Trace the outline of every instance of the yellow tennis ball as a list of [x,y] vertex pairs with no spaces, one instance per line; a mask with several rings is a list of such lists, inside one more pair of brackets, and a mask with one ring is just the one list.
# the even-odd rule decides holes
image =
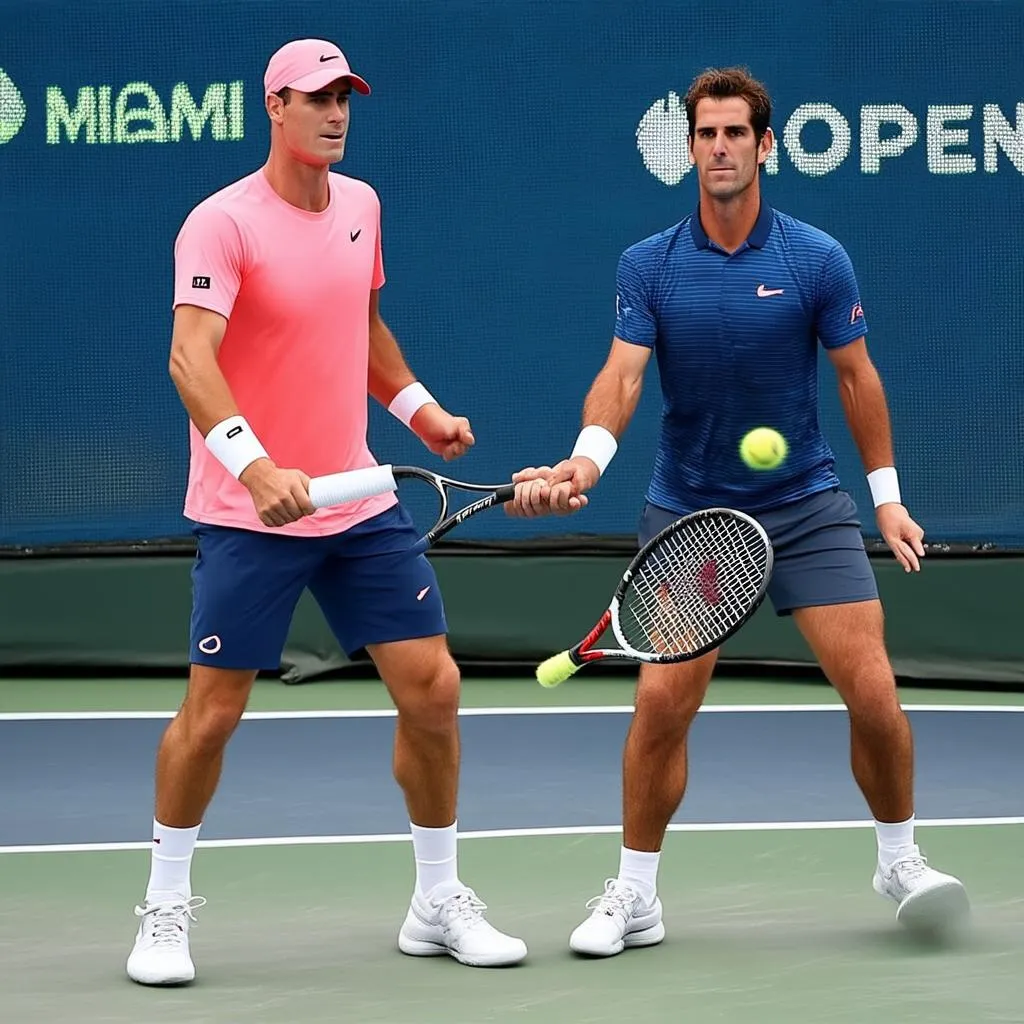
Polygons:
[[740,455],[744,463],[749,467],[756,470],[769,470],[778,468],[788,455],[788,445],[782,435],[773,429],[766,427],[759,427],[748,432],[740,443]]
[[556,687],[573,675],[577,671],[577,667],[572,661],[568,651],[564,651],[547,659],[538,666],[536,672],[536,678],[541,685],[547,688]]

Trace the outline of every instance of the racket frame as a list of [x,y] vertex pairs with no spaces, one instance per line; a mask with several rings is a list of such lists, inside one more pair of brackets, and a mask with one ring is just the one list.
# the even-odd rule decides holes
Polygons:
[[[492,485],[471,483],[451,478],[421,467],[386,464],[312,479],[310,487],[311,493],[318,495],[314,500],[315,507],[326,507],[366,498],[396,490],[400,479],[418,479],[431,485],[440,497],[440,509],[434,524],[414,545],[414,550],[422,552],[428,549],[447,533],[477,513],[512,500],[515,496],[515,484],[509,483]],[[485,496],[449,515],[451,489],[484,494]]]
[[[415,478],[423,480],[431,484],[440,496],[441,506],[434,526],[423,535],[417,546],[422,550],[432,547],[440,538],[472,516],[497,504],[503,504],[515,498],[515,485],[511,483],[493,485],[469,483],[450,478],[432,471],[410,466],[392,466],[392,472],[396,480]],[[487,492],[485,496],[449,515],[449,489],[454,489],[475,493]]]
[[[682,516],[661,530],[639,550],[621,576],[608,607],[590,632],[567,653],[575,666],[581,667],[585,664],[607,659],[654,664],[669,664],[694,660],[718,648],[746,624],[763,602],[773,572],[774,554],[769,537],[759,522],[748,514],[730,508],[716,507],[701,510]],[[633,576],[645,562],[651,550],[658,546],[666,536],[680,531],[684,525],[706,518],[722,515],[743,520],[759,533],[765,545],[767,562],[757,594],[747,611],[713,644],[708,644],[693,652],[662,654],[635,651],[624,638],[619,619],[619,610]],[[598,648],[592,647],[610,625],[620,648]]]

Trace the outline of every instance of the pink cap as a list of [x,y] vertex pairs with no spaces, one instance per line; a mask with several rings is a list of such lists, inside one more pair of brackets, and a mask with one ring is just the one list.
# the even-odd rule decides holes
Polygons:
[[316,92],[338,79],[344,77],[349,79],[354,90],[367,96],[370,92],[370,87],[365,80],[352,72],[346,57],[334,43],[318,39],[303,39],[289,42],[273,54],[268,63],[264,78],[265,94],[275,93],[288,86],[302,92]]

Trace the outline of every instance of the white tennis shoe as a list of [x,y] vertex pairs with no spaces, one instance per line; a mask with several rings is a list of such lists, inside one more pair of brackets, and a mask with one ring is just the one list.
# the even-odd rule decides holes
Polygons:
[[931,868],[915,845],[911,852],[899,859],[888,868],[877,867],[873,879],[874,891],[898,903],[897,920],[911,929],[919,931],[933,931],[958,925],[968,917],[970,910],[969,900],[965,888],[959,879]]
[[414,956],[450,955],[460,963],[480,967],[508,966],[521,962],[527,955],[527,947],[522,940],[497,931],[484,917],[486,906],[471,888],[463,887],[455,891],[426,898],[415,892],[408,913],[400,931],[398,943],[401,952]]
[[586,908],[592,910],[591,915],[572,932],[569,941],[570,948],[576,953],[596,957],[607,957],[617,955],[625,948],[655,945],[661,942],[666,934],[662,919],[662,905],[657,896],[650,905],[645,904],[640,893],[627,883],[617,879],[607,879],[602,894],[588,901]]
[[182,985],[194,980],[196,971],[189,951],[189,928],[196,921],[194,911],[205,905],[207,901],[201,897],[163,902],[148,903],[135,907],[135,915],[142,918],[133,949],[127,961],[127,973],[132,980],[140,984],[154,986]]

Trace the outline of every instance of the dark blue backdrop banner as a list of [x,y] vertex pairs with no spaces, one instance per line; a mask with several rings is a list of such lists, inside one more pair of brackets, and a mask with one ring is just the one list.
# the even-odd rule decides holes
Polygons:
[[[0,545],[25,545],[185,536],[181,507],[187,464],[186,419],[167,375],[173,238],[194,203],[261,164],[268,144],[260,81],[268,54],[287,39],[314,34],[337,40],[375,91],[356,100],[344,171],[373,183],[383,200],[386,284],[381,306],[415,369],[450,410],[470,416],[479,444],[452,472],[476,480],[500,480],[522,465],[560,459],[571,449],[586,389],[606,354],[614,325],[614,266],[625,246],[684,217],[695,204],[696,182],[686,163],[683,94],[694,73],[711,64],[746,63],[772,90],[777,147],[762,184],[772,204],[837,236],[852,255],[871,331],[869,345],[888,388],[904,492],[930,539],[1024,544],[1024,201],[1024,7],[1015,2],[882,2],[802,4],[741,0],[726,5],[645,0],[360,0],[332,8],[287,0],[230,2],[0,2],[0,480]],[[584,515],[521,524],[498,515],[473,519],[461,536],[494,541],[555,533],[633,533],[653,458],[661,396],[653,375],[621,450]],[[845,485],[861,503],[866,533],[875,530],[862,470],[842,418],[831,369],[822,359],[821,420]],[[380,461],[441,465],[384,412],[371,410],[371,446]]]

